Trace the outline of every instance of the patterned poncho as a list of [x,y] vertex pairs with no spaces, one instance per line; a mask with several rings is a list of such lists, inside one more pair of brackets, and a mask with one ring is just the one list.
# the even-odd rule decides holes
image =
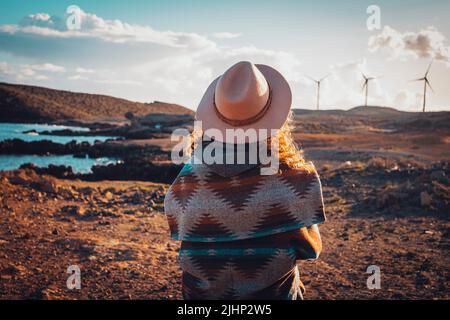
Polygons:
[[[183,272],[183,293],[185,298],[204,298],[211,299],[234,298],[260,298],[263,293],[273,297],[280,294],[278,285],[271,294],[267,291],[281,280],[284,285],[299,281],[296,266],[296,248],[282,235],[290,231],[320,223],[325,220],[320,180],[316,172],[292,169],[281,163],[278,174],[270,175],[261,175],[259,166],[254,166],[237,174],[221,170],[209,165],[186,163],[169,190],[165,198],[165,210],[173,240],[183,240],[180,252],[180,261]],[[293,295],[291,288],[287,286],[284,290],[286,294]]]

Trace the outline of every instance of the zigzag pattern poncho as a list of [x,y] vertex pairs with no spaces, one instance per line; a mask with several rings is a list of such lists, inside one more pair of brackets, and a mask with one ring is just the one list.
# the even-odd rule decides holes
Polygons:
[[171,232],[171,237],[176,240],[199,242],[220,242],[255,238],[277,234],[324,222],[325,218],[320,179],[315,171],[311,172],[290,168],[286,165],[280,164],[279,174],[269,175],[260,175],[260,167],[255,167],[240,174],[231,177],[218,174],[208,164],[196,164],[186,163],[167,193],[164,205]]

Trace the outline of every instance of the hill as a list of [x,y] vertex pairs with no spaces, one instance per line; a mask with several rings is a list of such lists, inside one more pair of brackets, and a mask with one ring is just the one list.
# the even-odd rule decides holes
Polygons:
[[407,112],[398,110],[394,108],[389,107],[373,106],[358,106],[347,110],[337,109],[314,110],[312,109],[292,109],[296,115],[327,115],[350,116],[399,116],[403,114],[415,114],[415,112]]
[[126,118],[126,114],[131,112],[135,116],[142,116],[151,113],[180,114],[193,114],[191,110],[176,104],[172,104],[156,101],[152,103],[141,103],[104,95],[80,93],[52,89],[34,86],[0,83],[0,121],[21,122],[51,122],[63,120],[71,120],[88,122],[97,121],[120,121]]
[[296,121],[296,129],[301,132],[326,133],[359,130],[364,127],[367,129],[395,131],[440,131],[449,132],[450,128],[448,124],[450,120],[450,112],[446,111],[434,112],[412,112],[400,111],[396,109],[387,107],[370,106],[366,107],[359,106],[348,110],[340,110],[336,109],[328,110],[323,110],[293,109]]

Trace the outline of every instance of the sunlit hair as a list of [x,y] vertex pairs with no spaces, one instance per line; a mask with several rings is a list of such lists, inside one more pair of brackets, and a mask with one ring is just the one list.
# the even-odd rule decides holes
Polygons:
[[[294,139],[292,133],[295,127],[294,122],[294,116],[292,111],[290,111],[286,121],[277,133],[279,154],[278,156],[280,161],[286,163],[290,168],[301,169],[305,169],[308,171],[313,171],[314,167],[311,162],[306,162],[303,155],[303,151],[298,148],[297,144]],[[272,144],[268,143],[269,147]],[[270,137],[269,140],[270,143]]]
[[[299,149],[293,137],[292,133],[294,129],[294,116],[292,111],[290,111],[286,121],[277,133],[279,151],[278,156],[281,163],[287,164],[290,168],[297,169],[303,169],[309,172],[314,171],[314,165],[310,162],[306,162],[303,156],[303,151]],[[191,155],[193,151],[200,143],[202,141],[203,133],[201,129],[194,129],[190,137],[190,143],[191,147],[187,151],[188,155]],[[271,144],[271,138],[268,138],[268,145],[270,149]]]

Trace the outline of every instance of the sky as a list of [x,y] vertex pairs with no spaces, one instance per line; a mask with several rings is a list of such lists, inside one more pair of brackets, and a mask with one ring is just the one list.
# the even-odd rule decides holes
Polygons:
[[[195,110],[208,84],[238,61],[246,60],[269,65],[279,70],[290,83],[293,94],[293,107],[311,109],[316,107],[316,84],[309,79],[330,75],[322,82],[320,108],[325,109],[347,109],[364,104],[363,79],[361,73],[378,78],[369,83],[369,105],[389,106],[408,111],[421,111],[423,83],[410,80],[422,77],[433,60],[428,78],[434,91],[428,90],[427,109],[431,111],[450,110],[450,18],[450,1],[395,0],[299,1],[229,0],[225,1],[175,0],[158,1],[128,0],[65,1],[3,0],[0,4],[0,81],[35,85],[67,90],[111,95],[141,102],[163,101],[181,104]],[[368,7],[375,5],[379,10],[379,20],[375,19]],[[67,12],[68,6],[78,6],[79,11]],[[376,23],[368,27],[367,20]]]

